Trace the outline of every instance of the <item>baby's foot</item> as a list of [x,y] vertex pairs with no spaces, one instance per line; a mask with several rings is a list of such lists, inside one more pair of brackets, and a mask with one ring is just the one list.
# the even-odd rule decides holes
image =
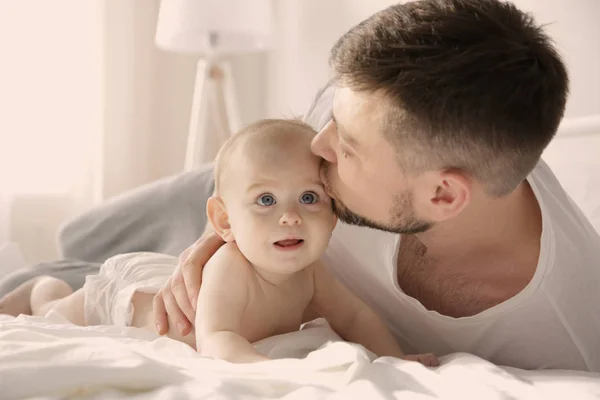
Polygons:
[[425,366],[430,367],[436,367],[440,365],[439,361],[436,356],[430,353],[426,353],[428,354],[408,355],[404,356],[403,358],[404,360],[413,361],[419,362]]
[[0,314],[7,314],[15,317],[21,314],[32,315],[31,303],[30,299],[32,290],[39,278],[33,278],[23,283],[0,299]]

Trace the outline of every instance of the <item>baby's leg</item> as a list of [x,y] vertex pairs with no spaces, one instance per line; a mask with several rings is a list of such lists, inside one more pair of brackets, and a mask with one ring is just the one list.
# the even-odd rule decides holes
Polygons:
[[[132,298],[133,311],[132,326],[146,329],[156,333],[156,324],[154,320],[153,307],[153,302],[154,294],[140,292],[136,292]],[[168,319],[169,325],[169,329],[167,336],[172,339],[182,342],[196,349],[195,333],[193,327],[191,332],[186,336],[182,336],[176,329],[175,323],[169,315]]]
[[44,316],[48,311],[53,310],[66,318],[75,325],[85,326],[84,309],[84,294],[83,289],[73,292],[71,288],[66,282],[56,278],[50,277],[43,277],[33,288],[31,295],[31,301],[32,315]]
[[22,314],[41,316],[45,315],[49,310],[53,309],[75,324],[84,326],[85,322],[83,314],[83,292],[81,289],[74,293],[69,285],[65,282],[59,279],[47,276],[43,276],[34,278],[24,283],[8,294],[0,301],[0,313],[9,314],[15,316]]
[[0,299],[0,314],[5,314],[15,316],[15,317],[21,314],[30,315],[32,314],[31,303],[30,299],[32,290],[35,284],[42,278],[36,277],[24,282]]

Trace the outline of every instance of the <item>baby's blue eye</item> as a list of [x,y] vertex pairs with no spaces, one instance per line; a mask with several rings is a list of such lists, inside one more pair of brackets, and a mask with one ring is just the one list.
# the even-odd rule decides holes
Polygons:
[[304,204],[313,204],[317,202],[318,201],[318,197],[315,193],[311,192],[306,192],[301,195],[300,202]]
[[273,205],[277,203],[273,195],[269,194],[263,194],[256,200],[259,205],[268,207]]

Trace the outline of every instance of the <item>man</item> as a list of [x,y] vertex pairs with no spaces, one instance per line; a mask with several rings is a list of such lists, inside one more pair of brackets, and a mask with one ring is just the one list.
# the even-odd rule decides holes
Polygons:
[[[326,122],[312,144],[312,151],[324,159],[321,173],[326,188],[335,200],[336,213],[345,224],[338,224],[323,262],[352,290],[379,311],[408,352],[432,352],[439,356],[455,352],[469,352],[498,364],[530,369],[555,368],[600,371],[600,237],[562,188],[540,156],[556,132],[564,112],[568,89],[566,68],[547,37],[531,18],[510,4],[493,0],[423,0],[393,6],[367,19],[342,36],[332,50],[330,60],[336,81],[322,93],[306,119],[316,125]],[[204,263],[222,243],[212,235],[207,235],[182,254],[177,270],[155,299],[159,333],[167,330],[167,319],[185,334],[189,330]]]

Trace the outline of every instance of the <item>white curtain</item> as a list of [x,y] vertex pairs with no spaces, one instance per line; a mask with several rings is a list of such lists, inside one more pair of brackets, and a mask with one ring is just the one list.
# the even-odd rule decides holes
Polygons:
[[59,258],[56,237],[57,229],[68,219],[108,198],[155,179],[178,172],[182,166],[193,79],[195,59],[158,52],[153,43],[158,0],[121,1],[117,0],[54,0],[50,2],[35,0],[0,0],[0,47],[3,53],[0,74],[0,218],[0,242],[9,240],[18,243],[30,263]]
[[100,139],[103,127],[102,114],[102,92],[103,46],[101,1],[60,0],[49,2],[26,0],[17,1],[1,0],[0,5],[0,48],[2,52],[2,65],[0,73],[0,189],[2,200],[0,204],[0,231],[4,232],[2,240],[24,240],[23,247],[39,257],[50,256],[55,248],[51,233],[65,216],[93,201],[93,180],[98,172]]
[[61,257],[55,240],[58,227],[68,219],[108,198],[150,181],[181,171],[192,91],[195,59],[158,52],[153,42],[159,0],[54,0],[50,2],[35,0],[0,0],[0,47],[3,53],[0,74],[0,187],[0,209],[0,241],[14,241],[19,245],[30,263]]

